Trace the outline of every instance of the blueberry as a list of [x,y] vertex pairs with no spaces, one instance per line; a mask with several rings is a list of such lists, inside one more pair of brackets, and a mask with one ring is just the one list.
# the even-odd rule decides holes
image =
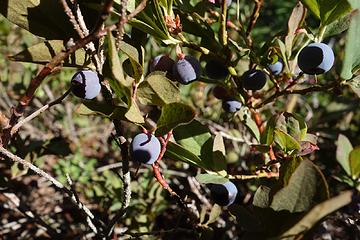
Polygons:
[[313,75],[320,74],[324,73],[330,70],[334,63],[334,54],[331,48],[327,45],[323,43],[311,43],[300,51],[298,58],[298,66],[304,73]]
[[222,104],[223,109],[227,112],[234,113],[240,110],[241,106],[242,106],[241,102],[240,102],[236,100],[224,100]]
[[156,71],[171,72],[175,61],[168,56],[166,55],[158,55],[160,56],[156,56],[150,63],[150,72]]
[[79,71],[73,76],[71,81],[72,89],[73,94],[80,98],[89,100],[94,98],[100,93],[101,87],[99,77],[97,73],[89,70],[81,70],[83,71]]
[[219,86],[215,86],[213,90],[213,94],[215,98],[216,97],[218,99],[225,99],[229,97],[229,94],[227,90],[223,87]]
[[200,73],[201,67],[199,62],[195,57],[188,55],[185,58],[177,60],[174,65],[173,68],[173,75],[175,79],[179,82],[183,84],[188,84],[194,81],[200,76]]
[[161,151],[161,145],[159,141],[154,135],[150,134],[141,133],[136,135],[133,139],[131,143],[131,147],[130,152],[132,159],[141,163],[148,164],[153,164],[157,159]]
[[211,193],[211,197],[215,203],[216,203],[221,206],[228,206],[234,203],[235,200],[238,192],[237,187],[231,182],[229,181],[223,184],[210,184],[209,187]]
[[212,60],[207,61],[205,68],[205,72],[207,76],[213,79],[224,79],[228,74],[228,70],[224,63],[219,60],[214,59],[210,59]]
[[275,64],[270,64],[268,67],[272,74],[274,75],[278,75],[282,72],[283,68],[283,62],[280,60],[274,63]]
[[[208,1],[214,3],[216,7],[221,7],[222,5],[223,0],[210,0]],[[233,0],[226,0],[227,9],[229,7],[232,1]]]
[[242,85],[244,89],[249,90],[258,90],[262,89],[265,85],[267,80],[267,78],[264,72],[260,70],[258,70],[252,69],[254,70],[249,70],[244,73],[241,78]]

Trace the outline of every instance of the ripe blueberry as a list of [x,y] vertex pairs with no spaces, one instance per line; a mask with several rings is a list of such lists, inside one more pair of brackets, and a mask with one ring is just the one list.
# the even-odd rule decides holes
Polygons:
[[200,73],[201,67],[199,62],[195,57],[188,55],[181,59],[177,60],[174,65],[173,68],[173,77],[179,82],[183,84],[188,84],[194,81],[200,76]]
[[131,143],[131,147],[130,152],[133,160],[146,164],[153,164],[157,159],[161,151],[161,145],[159,141],[154,135],[150,134],[141,133],[136,135],[133,139]]
[[334,54],[332,49],[327,45],[323,43],[311,43],[300,51],[298,58],[298,66],[304,73],[313,75],[320,74],[324,73],[330,70],[334,63]]
[[238,191],[236,187],[232,182],[229,181],[223,184],[210,184],[209,188],[211,193],[211,197],[215,203],[216,203],[221,206],[228,206],[234,203],[235,200],[237,195]]
[[268,67],[272,74],[274,75],[278,75],[282,72],[283,68],[283,62],[280,60],[274,63],[275,64],[270,64]]
[[265,86],[267,78],[264,72],[260,70],[252,69],[254,70],[249,70],[244,73],[241,78],[242,85],[244,89],[249,90],[259,90],[263,88]]
[[241,106],[242,106],[241,102],[240,102],[236,100],[224,100],[222,104],[223,109],[227,112],[234,113],[240,110]]
[[215,59],[210,59],[206,64],[205,68],[205,72],[207,76],[213,79],[224,79],[228,74],[228,70],[225,65],[224,63],[219,60]]
[[219,86],[215,86],[213,90],[213,94],[215,98],[216,97],[218,99],[225,99],[229,97],[229,94],[227,90],[223,87]]
[[156,71],[171,72],[175,61],[168,56],[166,55],[157,55],[150,63],[150,72]]
[[72,89],[73,94],[80,98],[87,99],[89,100],[94,98],[100,93],[101,87],[98,74],[95,72],[88,70],[81,70],[83,71],[79,71],[73,76],[71,81]]

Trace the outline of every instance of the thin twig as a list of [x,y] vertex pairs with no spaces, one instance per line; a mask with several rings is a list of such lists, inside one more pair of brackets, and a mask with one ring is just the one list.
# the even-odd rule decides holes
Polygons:
[[76,200],[76,198],[71,190],[67,188],[61,183],[50,175],[42,170],[31,163],[13,154],[6,149],[4,147],[0,146],[0,153],[7,157],[9,159],[21,165],[30,169],[40,176],[51,182],[51,183],[61,191],[67,195],[77,207],[79,209],[83,212],[86,217],[89,226],[94,232],[94,233],[98,235],[102,233],[98,230],[101,230],[102,226],[101,222],[95,219],[94,215],[91,212],[82,202]]
[[99,38],[107,33],[108,29],[105,31],[100,29],[103,24],[110,14],[112,9],[113,0],[107,0],[104,4],[103,8],[96,24],[93,30],[89,35],[84,38],[78,40],[70,47],[54,56],[49,63],[44,66],[41,70],[31,81],[24,95],[20,99],[17,106],[12,109],[12,114],[10,119],[9,124],[2,132],[1,139],[1,145],[6,147],[9,141],[12,136],[11,131],[13,127],[17,122],[19,118],[23,115],[25,109],[29,104],[33,97],[36,91],[46,77],[51,74],[54,69],[62,63],[62,61],[69,57],[73,53],[77,50],[84,47],[89,43]]
[[65,97],[69,95],[71,91],[71,88],[69,88],[62,96],[55,100],[45,105],[34,112],[22,120],[17,123],[12,129],[11,131],[11,135],[15,134],[19,129],[22,126],[36,117],[51,107],[62,102],[65,98]]
[[252,13],[250,17],[249,24],[246,31],[246,36],[251,47],[252,44],[251,33],[255,25],[260,14],[260,10],[263,2],[263,0],[255,0],[255,6]]

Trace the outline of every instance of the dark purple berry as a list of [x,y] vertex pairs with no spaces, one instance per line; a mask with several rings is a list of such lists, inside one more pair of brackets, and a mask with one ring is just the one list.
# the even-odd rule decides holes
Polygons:
[[272,74],[274,75],[278,75],[282,72],[283,68],[283,62],[280,60],[274,63],[275,64],[270,64],[268,67]]
[[265,85],[267,80],[266,74],[262,71],[253,69],[254,70],[249,70],[244,73],[241,78],[242,85],[244,89],[249,90],[258,90],[262,89]]
[[228,206],[234,203],[235,200],[238,192],[237,187],[231,182],[229,181],[223,184],[209,184],[209,188],[211,193],[211,197],[214,202],[221,206]]
[[241,102],[240,102],[236,100],[224,100],[222,104],[223,109],[227,112],[234,113],[240,110],[241,106],[242,106]]
[[229,94],[227,90],[223,87],[219,86],[215,86],[213,90],[213,94],[215,98],[216,97],[218,99],[225,99],[229,97]]
[[193,56],[187,55],[185,58],[177,60],[174,65],[173,68],[173,77],[179,82],[183,84],[188,84],[196,80],[200,75],[201,67],[199,61],[195,58]]
[[156,56],[150,63],[150,72],[156,71],[171,72],[175,61],[168,56],[166,55],[158,55],[160,56]]
[[298,58],[298,66],[304,73],[313,75],[325,73],[331,69],[334,63],[334,54],[332,49],[327,45],[323,43],[311,43],[300,51]]
[[74,95],[80,98],[89,100],[94,98],[100,93],[101,87],[99,77],[97,73],[89,70],[81,70],[83,71],[79,71],[73,76],[71,81],[72,89],[71,89]]
[[136,135],[133,139],[131,143],[131,147],[130,152],[133,160],[134,160],[141,163],[148,164],[153,164],[157,159],[161,151],[161,145],[159,141],[154,135],[150,134],[141,133]]

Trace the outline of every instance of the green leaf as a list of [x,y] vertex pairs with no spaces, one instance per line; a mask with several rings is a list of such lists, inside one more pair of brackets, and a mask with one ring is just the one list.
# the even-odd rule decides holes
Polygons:
[[[27,62],[41,64],[46,64],[51,61],[54,56],[64,50],[65,48],[62,40],[51,40],[40,43],[36,44],[13,56],[10,56],[9,59],[14,61]],[[84,49],[79,49],[63,61],[63,66],[68,67],[77,67],[81,68],[88,67],[94,67],[91,61],[91,57],[86,53]]]
[[358,54],[360,51],[360,37],[359,39],[360,33],[360,17],[359,8],[360,2],[356,7],[358,8],[356,12],[353,12],[353,14],[348,32],[347,33],[346,41],[345,46],[345,54],[341,73],[341,77],[344,79],[348,79],[352,78],[353,74],[360,66],[360,54]]
[[297,168],[291,177],[288,185],[277,192],[274,196],[270,207],[276,211],[286,210],[292,213],[295,212],[303,212],[308,210],[312,205],[314,199],[317,192],[318,174],[317,170],[312,162],[308,160],[303,160]]
[[179,89],[176,84],[168,79],[163,72],[153,72],[142,82],[139,85],[137,91],[137,96],[141,104],[148,105],[157,105],[162,106],[166,104],[174,103],[175,102],[179,102],[181,97]]
[[262,185],[260,185],[256,191],[254,195],[253,204],[253,205],[261,208],[265,208],[269,207],[270,203],[270,194],[271,190],[269,187]]
[[275,141],[280,147],[283,151],[289,154],[293,154],[295,150],[295,154],[297,152],[301,149],[300,143],[295,139],[291,136],[283,131],[279,129],[276,129],[274,130],[275,134]]
[[217,133],[215,136],[213,143],[213,153],[212,155],[213,159],[212,163],[213,161],[212,167],[213,165],[213,170],[216,171],[225,170],[226,168],[226,158],[225,145],[221,133]]
[[333,22],[327,26],[324,34],[323,38],[326,38],[337,35],[343,32],[349,28],[351,22],[351,18],[353,14],[354,13],[350,13],[345,16]]
[[360,75],[358,76],[357,76],[350,80],[345,83],[348,84],[353,92],[360,98]]
[[321,20],[321,26],[325,26],[337,20],[343,16],[351,10],[351,6],[347,0],[302,0],[302,1],[310,10],[315,16]]
[[305,18],[306,14],[306,9],[301,2],[298,2],[296,6],[294,8],[292,12],[288,21],[288,31],[286,36],[285,39],[286,52],[287,56],[291,56],[293,41],[295,37],[297,29],[300,27]]
[[136,82],[139,82],[142,78],[144,70],[143,69],[143,64],[142,64],[144,56],[143,57],[143,52],[141,52],[139,53],[138,49],[123,41],[122,40],[119,44],[119,50],[123,53],[129,57],[131,64],[133,68],[134,78]]
[[178,144],[171,142],[169,142],[166,149],[165,156],[171,159],[176,161],[180,161],[193,165],[197,167],[200,167],[205,169],[206,167],[202,162],[200,158],[182,146]]
[[130,106],[124,116],[127,120],[133,123],[142,124],[144,123],[144,118],[141,113],[136,103],[137,102],[132,102]]
[[360,176],[360,147],[357,147],[351,151],[349,157],[349,162],[351,173],[352,178],[355,180],[359,178]]
[[50,40],[56,39],[67,40],[71,37],[76,37],[78,36],[64,11],[60,1],[51,1],[29,0],[9,0],[1,2],[0,6],[0,13],[5,16],[8,20],[22,28],[36,35],[44,38]]
[[122,95],[126,97],[129,104],[131,101],[132,81],[126,81],[124,77],[124,74],[121,62],[117,51],[116,52],[115,39],[109,30],[108,32],[108,38],[109,52],[108,50],[109,58],[109,62],[111,73],[111,78],[109,79],[109,83],[111,87],[119,98],[122,98]]
[[261,143],[264,144],[270,145],[273,143],[274,139],[274,131],[276,126],[277,118],[278,120],[278,115],[273,115],[268,121],[266,125],[265,131],[262,133],[261,138]]
[[195,120],[194,120],[189,124],[180,126],[174,129],[173,135],[176,141],[177,142],[186,149],[201,159],[202,164],[207,170],[211,170],[213,166],[213,141],[208,127]]
[[280,129],[291,136],[298,141],[299,141],[303,140],[306,135],[307,131],[307,126],[303,118],[298,115],[290,113],[284,112],[285,113],[281,113],[277,120],[276,127],[276,128]]
[[222,208],[218,204],[214,204],[213,207],[212,207],[210,212],[208,221],[205,224],[206,226],[210,224],[215,222],[218,218],[222,212]]
[[229,181],[228,179],[222,176],[217,175],[213,174],[198,174],[196,177],[197,181],[198,181],[203,184],[223,184]]
[[247,107],[242,107],[238,113],[237,113],[239,116],[242,123],[250,130],[252,134],[256,139],[258,141],[260,141],[260,133],[258,128],[254,120],[252,119],[250,111]]
[[[113,112],[114,112],[115,108],[114,106],[111,106],[105,103],[101,102],[88,101],[84,101],[81,105],[76,108],[75,112],[81,115],[99,115],[103,116],[110,117]],[[126,108],[124,108],[122,109],[126,110]]]
[[353,149],[353,147],[351,143],[345,135],[339,134],[336,144],[337,145],[336,154],[336,159],[338,162],[342,167],[344,169],[348,176],[351,176],[351,171],[349,163],[349,155],[350,153]]
[[317,0],[301,0],[301,1],[315,16],[320,19],[320,7]]
[[179,125],[187,123],[191,121],[195,116],[195,110],[191,107],[185,104],[181,103],[171,103],[163,106],[162,108],[160,117],[157,123],[157,127],[156,134],[158,135],[162,135],[168,132]]

